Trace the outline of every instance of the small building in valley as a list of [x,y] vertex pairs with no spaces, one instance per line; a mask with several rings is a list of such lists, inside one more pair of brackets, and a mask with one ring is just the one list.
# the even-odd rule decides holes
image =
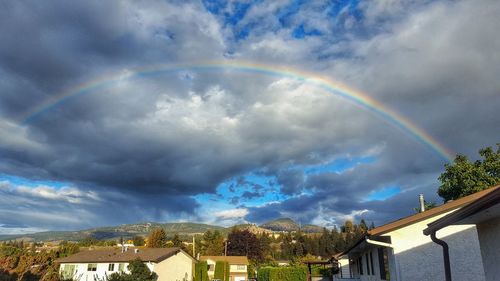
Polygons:
[[117,249],[93,250],[83,251],[56,261],[60,264],[60,271],[64,278],[83,281],[105,280],[112,274],[116,272],[123,272],[128,273],[128,266],[129,262],[138,258],[145,263],[150,270],[158,275],[158,281],[189,281],[193,280],[193,266],[196,260],[180,248],[175,247],[173,248],[151,248]]
[[230,281],[244,281],[248,279],[248,268],[249,262],[246,256],[200,256],[200,261],[206,261],[208,265],[208,274],[210,279],[214,278],[215,270],[215,266],[217,262],[227,262],[229,265],[229,273]]

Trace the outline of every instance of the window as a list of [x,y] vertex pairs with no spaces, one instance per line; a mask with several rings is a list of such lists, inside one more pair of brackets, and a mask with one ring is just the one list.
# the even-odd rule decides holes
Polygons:
[[246,270],[246,266],[244,265],[237,265],[237,270]]
[[387,249],[383,248],[379,248],[378,251],[379,268],[380,272],[380,276],[381,280],[390,280],[389,268],[388,261],[388,256]]
[[118,263],[118,271],[120,272],[124,272],[125,270],[125,264],[124,263],[120,263],[119,265]]
[[359,271],[360,275],[363,275],[363,269],[362,256],[358,258],[359,267]]
[[371,273],[369,261],[368,253],[366,253],[365,256],[366,263],[367,275],[371,275]]
[[88,264],[87,272],[88,271],[96,271],[97,269],[97,264],[95,263],[90,263],[92,264]]
[[370,251],[369,255],[370,263],[371,271],[371,275],[375,275],[373,263],[373,252]]
[[108,271],[114,271],[115,264],[113,263],[112,263],[108,265]]
[[69,264],[65,264],[62,271],[62,275],[64,279],[72,279],[74,277],[75,273],[76,265]]

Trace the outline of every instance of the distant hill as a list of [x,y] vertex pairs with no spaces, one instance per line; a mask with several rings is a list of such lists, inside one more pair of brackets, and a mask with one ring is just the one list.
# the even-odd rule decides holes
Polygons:
[[323,232],[324,227],[319,226],[310,224],[306,224],[301,226],[301,231],[305,233],[319,233]]
[[296,231],[299,229],[299,225],[293,220],[289,218],[282,218],[274,220],[265,223],[259,226],[262,228],[274,231]]
[[[233,227],[224,227],[206,224],[185,222],[175,223],[166,223],[144,222],[145,223],[125,224],[117,226],[100,227],[77,231],[51,231],[28,234],[10,235],[0,235],[0,241],[20,239],[27,241],[59,241],[63,240],[70,241],[78,241],[91,237],[100,240],[116,240],[120,238],[129,239],[137,235],[147,236],[152,229],[157,228],[163,228],[168,235],[178,234],[182,237],[187,238],[195,234],[202,234],[209,230],[213,231],[218,230],[225,236]],[[289,218],[283,218],[274,220],[258,226],[254,224],[243,224],[232,226],[242,230],[246,229],[255,234],[268,233],[286,231],[295,231],[299,230],[299,224]],[[302,225],[301,230],[306,233],[318,233],[322,232],[323,228],[315,225]]]
[[218,230],[223,232],[227,229],[223,227],[212,225],[196,223],[180,222],[182,223],[164,223],[144,222],[146,223],[129,224],[125,224],[117,226],[107,227],[101,227],[77,231],[58,231],[40,232],[31,234],[9,235],[0,235],[0,241],[5,240],[12,240],[22,238],[26,240],[45,241],[56,241],[60,240],[77,241],[92,237],[101,240],[119,239],[121,237],[128,239],[138,235],[146,236],[153,228],[163,228],[168,235],[172,235],[176,233],[182,236],[197,234],[201,234],[209,230]]
[[309,224],[301,226],[292,219],[290,218],[282,218],[274,220],[273,220],[260,225],[260,229],[261,228],[273,231],[296,231],[300,230],[305,233],[320,233],[323,231],[323,227],[322,227],[315,225]]
[[241,224],[239,225],[232,226],[240,230],[247,230],[251,232],[251,233],[258,234],[260,234],[265,233],[270,234],[274,232],[271,230],[260,227],[254,224]]

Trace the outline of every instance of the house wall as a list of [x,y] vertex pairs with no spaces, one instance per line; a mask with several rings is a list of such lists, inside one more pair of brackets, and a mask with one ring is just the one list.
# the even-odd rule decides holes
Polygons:
[[183,252],[180,252],[175,255],[168,258],[159,263],[154,265],[154,270],[158,275],[158,281],[189,281],[193,280],[193,259]]
[[[235,265],[231,264],[230,267],[230,272],[233,273],[247,273],[247,266],[245,265]],[[242,269],[238,269],[238,267],[242,267]]]
[[205,260],[207,261],[207,265],[209,266],[208,274],[210,278],[213,278],[215,273],[215,269],[216,261],[208,259],[209,260]]
[[[98,279],[103,280],[107,277],[105,276],[109,276],[113,273],[118,272],[119,264],[123,264],[124,272],[129,273],[128,268],[128,263],[114,263],[114,271],[108,271],[109,266],[110,263],[97,263],[97,271],[88,271],[88,263],[65,263],[60,265],[60,271],[61,273],[66,265],[76,265],[74,276],[73,275],[74,280],[83,281],[94,281],[95,278],[100,278]],[[154,264],[150,263],[145,263],[151,271],[154,271]]]
[[[378,256],[378,246],[374,246],[374,248],[369,249],[364,252],[360,255],[353,255],[349,257],[355,261],[349,265],[347,264],[348,260],[344,258],[344,263],[341,262],[341,269],[344,268],[342,276],[339,274],[335,275],[335,280],[343,280],[345,279],[350,280],[351,277],[356,280],[369,281],[380,281],[380,270]],[[361,265],[363,269],[361,274],[359,269],[358,258],[362,259]],[[370,252],[372,256],[372,262],[370,262]],[[348,273],[350,269],[352,276]],[[368,254],[368,259],[366,258]],[[371,266],[373,262],[373,267]]]
[[351,276],[351,274],[349,266],[349,260],[346,258],[340,258],[339,260],[338,258],[339,266],[339,270],[340,270],[338,274],[336,274],[336,277],[337,279],[342,278],[350,278]]
[[[153,263],[147,262],[145,263],[151,271],[156,273],[158,276],[158,281],[192,281],[193,265],[193,261],[186,253],[181,252],[173,256],[168,258],[159,263]],[[60,265],[60,272],[63,272],[64,267],[67,265],[76,265],[76,270],[73,279],[80,281],[95,281],[95,277],[103,281],[113,273],[118,272],[119,265],[120,263],[114,263],[114,271],[108,271],[109,265],[111,263],[97,263],[97,271],[88,271],[88,263],[83,263],[67,264],[65,263]],[[128,268],[128,263],[122,263],[124,266],[124,272],[129,273]]]
[[[451,212],[448,212],[428,219],[396,230],[386,234],[391,237],[393,247],[394,261],[390,263],[391,269],[391,280],[405,281],[422,280],[436,281],[445,279],[442,247],[434,243],[429,236],[425,236],[422,231],[426,228],[428,224]],[[450,250],[450,258],[452,274],[453,281],[467,281],[472,280],[483,281],[485,278],[476,228],[474,225],[458,225],[447,227],[437,232],[437,237],[448,243]]]
[[500,273],[500,268],[499,264],[500,258],[500,217],[492,220],[477,225],[477,228],[482,259],[484,264],[484,269],[485,273],[486,281],[494,281],[499,279]]
[[[237,277],[244,277],[245,280],[247,276],[247,265],[242,265],[230,264],[230,277],[231,281],[238,279]],[[209,277],[212,278],[214,277],[216,261],[208,259],[207,260],[207,264],[209,265],[213,265],[213,270],[209,270],[208,273]],[[238,269],[238,266],[244,266],[244,269]]]

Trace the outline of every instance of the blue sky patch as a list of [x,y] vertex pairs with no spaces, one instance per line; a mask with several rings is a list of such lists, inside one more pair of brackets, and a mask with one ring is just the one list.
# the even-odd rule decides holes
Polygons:
[[401,193],[401,188],[398,186],[390,186],[392,187],[387,187],[373,192],[367,197],[365,201],[380,201],[385,200],[394,196],[400,193]]
[[309,30],[305,30],[304,25],[305,24],[301,24],[293,30],[292,35],[294,38],[299,39],[303,39],[304,37],[311,36],[317,36],[321,35],[321,33],[320,31],[315,29]]
[[43,185],[44,185],[56,188],[60,188],[65,186],[69,186],[70,184],[66,182],[52,181],[37,180],[33,180],[21,177],[3,174],[0,174],[0,181],[6,181],[12,184],[16,185],[20,185],[30,187],[37,187]]

